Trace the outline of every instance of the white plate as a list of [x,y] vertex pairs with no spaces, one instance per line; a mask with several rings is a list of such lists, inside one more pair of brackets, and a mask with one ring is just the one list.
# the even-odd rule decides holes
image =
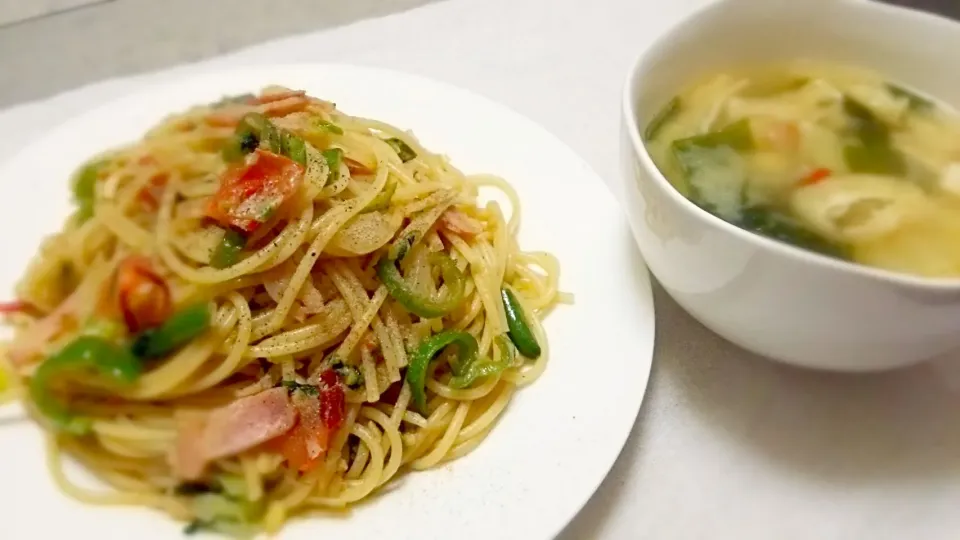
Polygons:
[[[519,392],[488,439],[471,455],[435,470],[405,475],[395,486],[341,518],[324,515],[295,520],[283,530],[282,538],[335,538],[339,540],[381,538],[450,539],[545,539],[554,537],[583,506],[613,464],[635,420],[643,398],[651,366],[654,335],[654,313],[648,278],[617,204],[600,178],[570,149],[545,130],[508,109],[469,92],[429,80],[383,70],[336,65],[266,66],[214,73],[152,88],[82,115],[57,128],[0,168],[0,214],[5,224],[4,257],[0,267],[0,291],[9,292],[44,235],[56,231],[70,211],[67,178],[77,165],[101,149],[137,139],[146,129],[167,114],[229,94],[255,90],[275,82],[335,101],[344,112],[383,120],[413,131],[429,149],[447,154],[462,171],[500,174],[515,186],[524,205],[520,237],[522,248],[554,252],[562,262],[561,288],[575,294],[575,305],[557,309],[546,321],[551,353],[547,370],[537,382]],[[3,423],[0,418],[0,507],[5,508],[1,536],[12,539],[74,537],[163,539],[177,537],[182,526],[157,512],[135,508],[105,508],[78,504],[57,491],[45,470],[40,433],[25,421]]]

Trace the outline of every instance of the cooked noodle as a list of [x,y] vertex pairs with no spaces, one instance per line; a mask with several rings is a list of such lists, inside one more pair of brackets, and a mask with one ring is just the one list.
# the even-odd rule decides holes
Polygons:
[[[1,366],[11,377],[1,401],[21,401],[47,431],[50,469],[57,484],[70,496],[91,504],[152,506],[193,524],[239,535],[260,529],[275,533],[290,516],[322,508],[344,508],[369,496],[405,469],[428,469],[471,452],[486,437],[518,388],[534,382],[545,370],[549,351],[540,318],[571,297],[559,291],[559,262],[549,253],[520,251],[516,237],[520,224],[520,201],[508,182],[496,177],[463,175],[444,156],[427,151],[411,134],[379,121],[348,116],[326,102],[274,86],[256,97],[197,107],[167,119],[136,143],[99,156],[89,218],[72,215],[61,232],[47,240],[18,287],[18,305],[7,310],[16,337],[0,349]],[[143,363],[136,379],[122,385],[87,368],[62,372],[46,390],[74,416],[91,420],[88,431],[63,429],[50,419],[31,384],[39,366],[81,335],[106,336],[125,347],[145,332],[129,325],[130,302],[118,276],[134,254],[150,268],[140,271],[167,288],[174,310],[195,304],[209,309],[209,328],[172,350]],[[241,254],[226,264],[213,262],[230,233],[228,225],[211,218],[209,201],[223,193],[224,178],[236,167],[220,156],[240,132],[234,126],[249,112],[263,113],[275,127],[302,138],[307,152],[293,191],[245,236]],[[266,394],[287,384],[298,427],[308,425],[302,403],[336,408],[337,391],[345,399],[327,439],[304,439],[312,461],[299,469],[270,441],[204,463],[202,475],[185,484],[174,456],[189,437],[184,427],[189,418],[201,418],[208,441],[212,411]],[[451,387],[460,347],[439,352],[425,369],[425,410],[418,410],[408,370],[422,344],[442,331],[469,332],[478,346],[476,360],[502,366],[458,388]],[[396,258],[405,283],[422,299],[454,297],[457,288],[434,255],[446,256],[462,279],[462,294],[447,313],[427,318],[413,314],[380,277],[380,261],[405,241],[412,246]],[[510,328],[501,288],[513,291],[543,352],[537,358],[513,357],[513,345],[503,338]],[[89,489],[71,481],[60,466],[64,453],[77,459],[111,489]],[[499,189],[510,203],[506,214],[495,201],[478,207],[479,188]],[[90,331],[100,320],[113,320],[114,334]],[[262,136],[249,163],[265,149],[283,155]],[[338,147],[343,160],[331,162],[325,153]]]

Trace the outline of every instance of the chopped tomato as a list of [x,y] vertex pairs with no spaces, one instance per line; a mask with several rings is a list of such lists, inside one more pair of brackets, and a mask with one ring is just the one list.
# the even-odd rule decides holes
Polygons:
[[806,186],[816,184],[822,181],[831,175],[832,171],[827,168],[817,168],[805,177],[799,182],[799,185]]
[[284,456],[290,467],[304,472],[308,472],[321,462],[327,449],[331,432],[320,419],[319,412],[320,406],[317,398],[305,394],[301,392],[294,392],[294,404],[299,414],[298,422],[292,430],[271,442],[269,446],[272,450]]
[[149,260],[140,256],[130,256],[120,263],[117,274],[118,303],[128,329],[133,332],[159,325],[169,317],[172,311],[172,303],[169,288],[163,279],[153,271]]
[[343,389],[343,385],[338,376],[333,370],[327,370],[321,374],[321,385],[319,399],[319,410],[320,418],[325,426],[332,431],[336,431],[342,424],[345,411],[345,393]]
[[[309,429],[299,422],[295,427],[285,434],[269,442],[268,448],[286,458],[289,467],[304,472],[309,472],[322,462],[329,439],[329,431],[324,428],[315,431]],[[310,455],[309,446],[314,444],[323,449],[322,453],[314,456]]]
[[321,374],[317,387],[318,396],[314,396],[295,390],[293,397],[299,416],[297,423],[289,432],[270,441],[266,445],[268,450],[281,454],[286,460],[289,467],[306,473],[321,463],[328,447],[330,437],[342,425],[345,414],[345,396],[342,382],[334,370],[327,370]]
[[207,208],[207,215],[224,226],[236,228],[251,234],[261,225],[267,222],[297,191],[302,181],[304,169],[300,164],[283,156],[258,148],[246,158],[242,164],[229,168],[222,178],[219,190],[210,201]]

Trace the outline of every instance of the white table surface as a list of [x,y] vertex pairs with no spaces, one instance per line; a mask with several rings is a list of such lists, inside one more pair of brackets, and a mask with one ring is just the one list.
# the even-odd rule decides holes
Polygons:
[[[850,376],[802,371],[773,364],[744,352],[710,334],[658,289],[655,364],[646,402],[620,459],[596,495],[560,538],[564,540],[599,539],[825,539],[947,539],[960,537],[960,422],[954,420],[960,400],[960,370],[948,358],[894,374]],[[619,91],[632,59],[661,31],[704,0],[449,0],[407,12],[318,33],[287,38],[210,61],[143,76],[101,83],[0,113],[0,160],[12,154],[25,142],[66,118],[152,81],[216,66],[286,61],[342,62],[390,67],[447,81],[492,97],[539,122],[581,153],[619,195],[621,181],[617,170]],[[12,216],[4,216],[7,234],[11,234]]]

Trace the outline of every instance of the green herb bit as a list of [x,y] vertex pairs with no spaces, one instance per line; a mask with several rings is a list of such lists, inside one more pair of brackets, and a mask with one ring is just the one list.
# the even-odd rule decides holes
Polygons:
[[338,358],[331,364],[330,368],[338,375],[345,385],[352,389],[358,388],[364,384],[364,378],[362,372],[355,366],[345,364]]
[[319,390],[317,386],[309,384],[298,383],[298,382],[291,380],[286,380],[281,383],[284,388],[286,388],[292,392],[297,391],[301,391],[306,395],[315,397],[319,395]]
[[647,127],[644,133],[644,139],[647,141],[652,141],[658,136],[663,127],[681,111],[682,107],[682,103],[679,97],[674,97],[662,108],[658,112],[650,122]]

